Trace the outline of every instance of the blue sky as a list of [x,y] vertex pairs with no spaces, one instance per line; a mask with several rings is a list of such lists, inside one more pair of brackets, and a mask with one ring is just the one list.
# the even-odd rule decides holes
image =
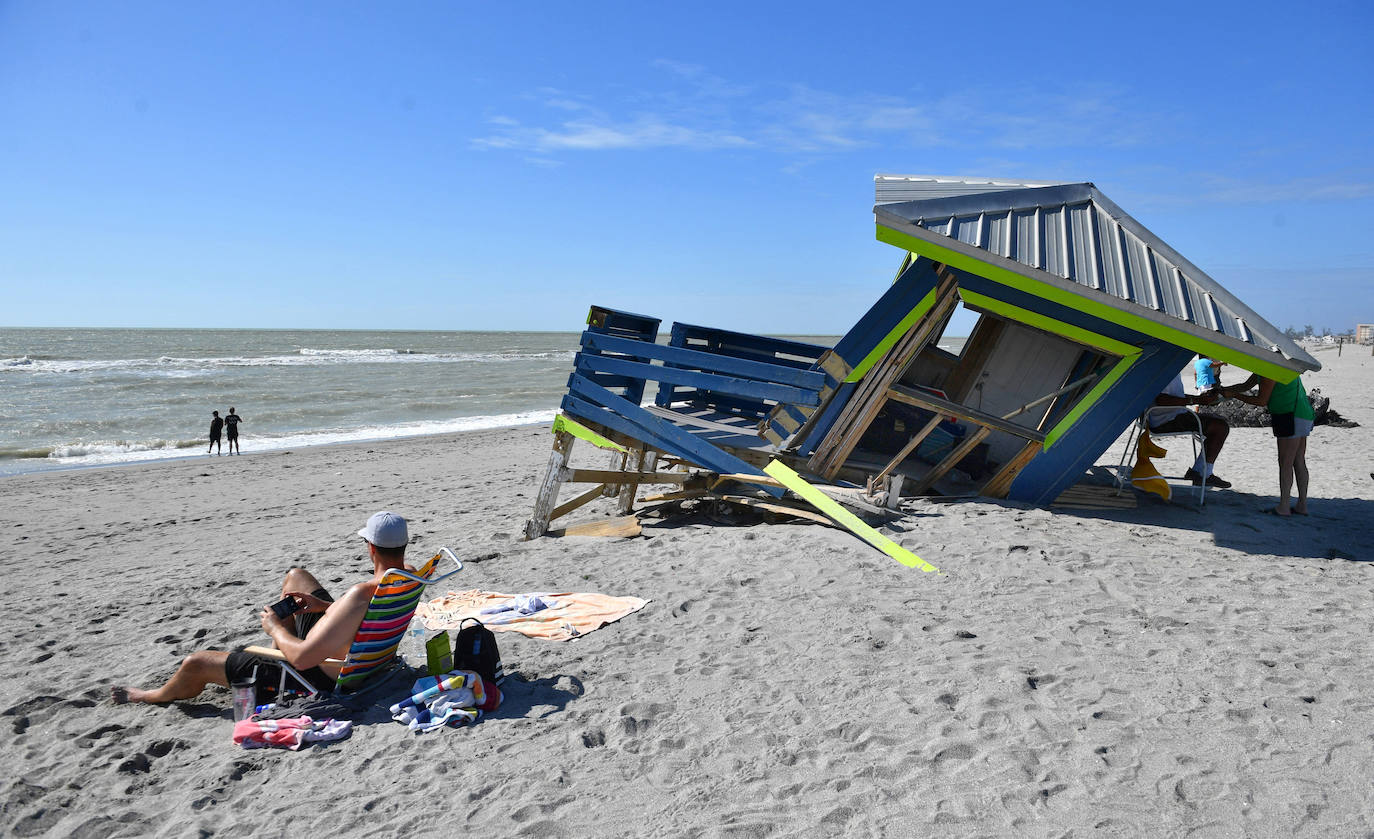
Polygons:
[[0,325],[578,330],[591,303],[677,320],[761,332],[834,335],[848,327],[889,283],[901,253],[874,240],[871,179],[876,172],[1088,180],[1274,324],[1344,329],[1374,319],[1374,47],[1374,6],[1331,2],[1314,11],[1290,3],[1012,4],[272,3],[60,3],[1,0],[0,17]]

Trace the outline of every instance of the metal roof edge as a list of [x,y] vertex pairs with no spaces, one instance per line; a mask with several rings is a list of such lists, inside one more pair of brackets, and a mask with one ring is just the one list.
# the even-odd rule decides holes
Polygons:
[[[1057,184],[1040,187],[1018,188],[993,192],[982,192],[965,195],[880,204],[875,205],[874,212],[894,213],[906,208],[919,208],[921,213],[906,220],[939,218],[946,216],[968,216],[994,209],[999,212],[1018,211],[1054,205],[1073,204],[1091,200],[1096,190],[1091,182]],[[1024,201],[1008,200],[1022,197]]]
[[1188,272],[1194,280],[1202,279],[1210,286],[1206,290],[1243,318],[1248,328],[1253,332],[1256,325],[1263,325],[1270,334],[1265,337],[1274,341],[1279,350],[1286,356],[1315,365],[1312,369],[1320,369],[1320,363],[1288,337],[1279,329],[1241,301],[1219,282],[1174,249],[1095,187],[1092,187],[1093,200],[1119,223],[1158,252]]
[[[1279,366],[1297,373],[1321,369],[1320,363],[1296,347],[1298,353],[1292,356],[1274,352],[1153,309],[1100,290],[1090,288],[1072,281],[924,228],[900,217],[894,217],[885,226],[896,231],[961,253],[973,259],[1005,270],[1030,280],[1048,285],[1075,296],[1081,297],[1195,337],[1205,342],[1223,346],[1247,357]],[[889,215],[881,212],[882,208],[875,208],[875,215]]]

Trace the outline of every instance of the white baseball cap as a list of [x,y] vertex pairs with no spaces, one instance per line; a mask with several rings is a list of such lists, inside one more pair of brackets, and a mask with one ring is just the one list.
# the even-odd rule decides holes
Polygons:
[[403,547],[408,544],[408,527],[405,519],[399,515],[388,511],[381,511],[372,515],[363,528],[358,531],[358,535],[377,547],[393,549]]

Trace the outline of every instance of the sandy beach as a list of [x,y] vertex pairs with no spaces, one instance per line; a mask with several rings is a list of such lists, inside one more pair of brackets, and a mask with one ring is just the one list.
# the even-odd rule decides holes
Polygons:
[[[1359,428],[1317,427],[1310,440],[1311,516],[1288,520],[1260,514],[1276,497],[1275,445],[1268,428],[1234,428],[1216,468],[1235,488],[1209,493],[1203,507],[1142,496],[1135,510],[1047,510],[985,500],[915,501],[884,532],[943,571],[928,575],[904,568],[843,531],[810,524],[729,523],[701,515],[646,520],[641,538],[518,540],[552,444],[547,426],[14,477],[0,482],[0,535],[8,570],[0,642],[9,676],[0,686],[7,776],[0,804],[0,832],[12,836],[295,836],[322,831],[340,835],[621,836],[1352,836],[1374,831],[1374,791],[1363,772],[1374,760],[1374,664],[1368,627],[1374,608],[1374,360],[1365,346],[1318,354],[1325,369],[1303,377]],[[364,578],[368,566],[355,530],[379,508],[410,519],[413,558],[447,545],[468,563],[453,588],[504,591],[591,591],[649,599],[647,608],[571,643],[499,635],[509,678],[503,708],[476,726],[416,737],[394,722],[359,725],[349,740],[299,751],[244,751],[231,744],[228,690],[165,707],[111,705],[110,685],[155,686],[192,650],[262,642],[257,614],[292,565],[304,565],[337,589]],[[1188,443],[1176,441],[1163,472],[1182,474]],[[610,516],[613,502],[597,502],[580,516]]]

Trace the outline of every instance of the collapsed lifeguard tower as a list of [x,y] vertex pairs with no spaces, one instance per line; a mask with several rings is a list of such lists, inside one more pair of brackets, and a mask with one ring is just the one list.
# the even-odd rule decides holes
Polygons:
[[[556,519],[598,496],[620,493],[622,510],[629,511],[637,484],[692,481],[654,470],[656,462],[685,466],[710,476],[703,493],[737,484],[781,498],[785,488],[760,470],[777,460],[816,483],[887,491],[888,496],[971,493],[1047,506],[1083,475],[1197,353],[1283,383],[1321,364],[1088,183],[881,175],[875,177],[877,238],[903,251],[897,277],[862,318],[832,347],[678,323],[660,344],[660,319],[592,306],[556,431],[555,451],[525,536],[538,537]],[[611,470],[576,470],[566,465],[575,435],[617,450]],[[957,353],[938,345],[958,305],[978,314],[978,321]],[[598,486],[556,506],[562,482],[597,482]]]

